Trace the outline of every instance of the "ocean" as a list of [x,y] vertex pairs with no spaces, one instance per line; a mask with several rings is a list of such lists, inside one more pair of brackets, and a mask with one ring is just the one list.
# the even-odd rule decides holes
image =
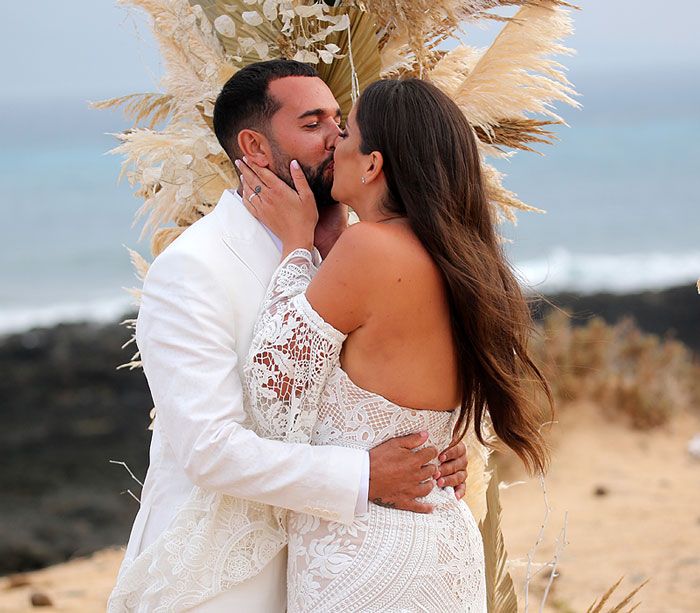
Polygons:
[[[570,127],[557,127],[558,144],[538,147],[544,156],[521,152],[496,166],[507,175],[504,184],[526,202],[547,210],[546,214],[520,213],[517,226],[503,225],[509,257],[526,285],[543,294],[569,290],[585,293],[604,291],[623,293],[693,283],[700,275],[700,84],[677,72],[570,76],[581,93],[582,110],[558,108]],[[0,100],[0,193],[2,281],[0,285],[0,334],[72,320],[112,321],[134,307],[123,288],[137,285],[125,247],[149,255],[148,241],[139,241],[140,228],[131,226],[133,217],[140,204],[126,182],[117,183],[121,159],[104,154],[117,143],[108,133],[129,127],[119,113],[89,110],[86,100],[46,99],[38,100]]]

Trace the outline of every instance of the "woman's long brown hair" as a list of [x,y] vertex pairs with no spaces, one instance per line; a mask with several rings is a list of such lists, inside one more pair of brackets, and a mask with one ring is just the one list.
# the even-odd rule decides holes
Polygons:
[[528,343],[533,327],[528,305],[505,257],[495,229],[494,212],[486,196],[476,138],[467,120],[454,102],[434,85],[419,79],[377,81],[369,86],[359,99],[356,116],[361,138],[361,153],[381,152],[388,189],[385,211],[407,217],[416,235],[439,267],[446,283],[453,336],[457,353],[462,401],[456,431],[463,436],[473,415],[477,440],[486,445],[481,428],[482,418],[487,408],[497,436],[518,455],[530,472],[545,472],[549,461],[547,448],[540,431],[537,406],[533,399],[533,383],[542,390],[552,408],[552,397],[548,384],[528,353]]

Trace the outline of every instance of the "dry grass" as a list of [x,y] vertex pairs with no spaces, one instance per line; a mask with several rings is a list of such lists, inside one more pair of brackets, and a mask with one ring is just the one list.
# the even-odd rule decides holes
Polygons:
[[690,350],[680,342],[641,332],[631,319],[625,319],[615,325],[609,325],[599,318],[592,319],[586,325],[573,327],[568,313],[554,310],[547,315],[542,325],[542,333],[533,342],[533,352],[552,388],[556,403],[561,407],[578,400],[591,400],[606,411],[613,411],[627,417],[634,428],[649,429],[666,423],[677,410],[697,409],[700,405],[700,363]]

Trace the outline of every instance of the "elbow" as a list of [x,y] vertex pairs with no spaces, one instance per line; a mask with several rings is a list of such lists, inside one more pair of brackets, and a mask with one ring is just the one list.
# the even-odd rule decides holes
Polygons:
[[208,465],[207,460],[201,453],[191,452],[185,456],[183,463],[183,469],[186,476],[191,483],[200,488],[208,490],[217,489],[213,486],[215,482],[213,472]]
[[185,474],[190,481],[196,486],[206,489],[213,489],[214,473],[213,467],[216,463],[215,458],[218,454],[218,450],[213,448],[210,443],[205,444],[203,441],[197,439],[191,447],[184,449],[181,455],[181,463]]
[[184,473],[193,484],[206,490],[220,490],[223,484],[231,482],[233,476],[237,474],[240,462],[236,461],[241,443],[234,435],[237,424],[231,423],[200,433],[187,448],[182,450],[181,459]]

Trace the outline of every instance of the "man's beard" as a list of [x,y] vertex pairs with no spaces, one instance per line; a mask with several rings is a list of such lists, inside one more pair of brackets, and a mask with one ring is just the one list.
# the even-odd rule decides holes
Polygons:
[[[311,190],[314,195],[318,210],[336,203],[331,194],[333,182],[333,177],[326,178],[326,171],[328,167],[333,161],[333,156],[332,154],[315,169],[306,165],[300,163],[301,168],[305,176]],[[296,189],[290,173],[290,165],[292,158],[281,151],[277,143],[270,139],[274,167],[272,169],[275,174],[292,188]]]

